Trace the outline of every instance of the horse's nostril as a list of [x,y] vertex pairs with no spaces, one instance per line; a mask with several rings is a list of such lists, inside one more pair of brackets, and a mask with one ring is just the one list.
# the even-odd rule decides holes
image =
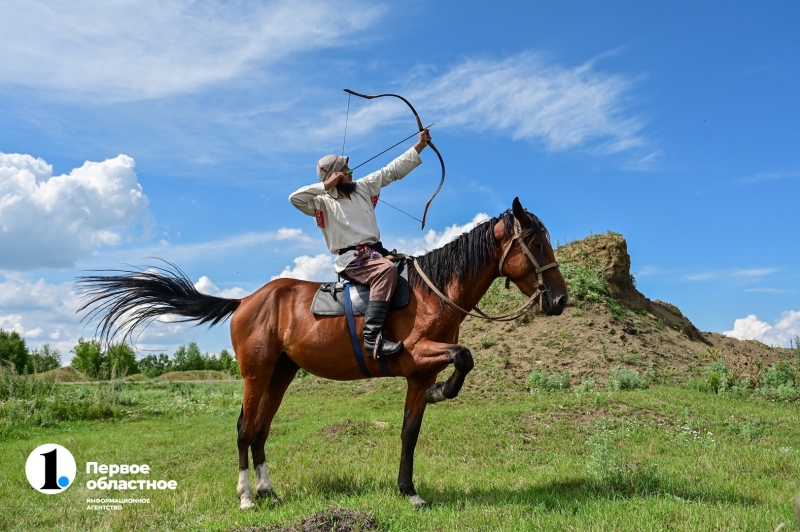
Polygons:
[[560,310],[563,310],[566,306],[568,302],[568,296],[564,295],[563,295],[556,297],[553,302],[554,306],[555,307]]

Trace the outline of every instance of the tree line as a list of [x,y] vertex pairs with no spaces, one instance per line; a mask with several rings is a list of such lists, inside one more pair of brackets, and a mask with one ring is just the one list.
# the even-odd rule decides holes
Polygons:
[[[222,371],[234,377],[240,377],[238,363],[227,349],[223,349],[219,355],[203,353],[195,342],[177,348],[171,357],[165,353],[145,355],[137,360],[135,351],[130,345],[123,343],[109,345],[104,349],[101,343],[94,339],[85,339],[81,337],[76,345],[71,351],[73,357],[70,364],[72,368],[92,378],[99,379],[116,378],[140,373],[151,379],[172,371],[211,370]],[[15,331],[5,331],[0,328],[0,363],[14,370],[17,374],[28,374],[41,373],[61,367],[61,353],[47,344],[37,349],[29,350],[23,338]]]

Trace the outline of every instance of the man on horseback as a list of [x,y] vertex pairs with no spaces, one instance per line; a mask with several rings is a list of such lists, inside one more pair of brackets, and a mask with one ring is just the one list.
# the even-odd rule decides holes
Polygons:
[[423,162],[419,155],[431,139],[429,131],[425,129],[419,133],[417,144],[383,168],[355,181],[348,166],[349,157],[333,155],[324,156],[317,164],[317,173],[321,182],[301,188],[289,196],[289,200],[297,209],[315,219],[331,252],[339,255],[335,261],[335,270],[341,276],[370,286],[370,297],[364,318],[364,350],[367,355],[377,358],[399,352],[404,348],[402,342],[393,342],[382,337],[381,332],[387,315],[397,279],[397,269],[391,261],[385,258],[388,253],[381,243],[375,212],[381,188],[404,177]]

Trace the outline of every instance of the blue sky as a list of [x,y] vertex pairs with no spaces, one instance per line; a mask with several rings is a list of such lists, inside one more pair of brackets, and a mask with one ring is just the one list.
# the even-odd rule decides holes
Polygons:
[[[348,100],[343,88],[369,93],[394,92],[407,96],[428,124],[447,165],[447,180],[428,213],[428,228],[381,204],[378,213],[384,244],[409,252],[432,249],[475,222],[509,208],[515,195],[547,224],[555,244],[612,229],[626,236],[639,289],[648,297],[673,302],[702,329],[783,345],[800,332],[797,201],[800,192],[799,5],[790,2],[758,3],[525,2],[510,3],[417,2],[89,2],[9,2],[0,7],[0,295],[0,328],[18,330],[33,348],[47,341],[61,349],[65,362],[78,336],[93,333],[76,319],[72,281],[82,270],[144,263],[153,255],[174,261],[206,292],[240,297],[280,274],[332,280],[331,258],[312,219],[295,210],[286,199],[293,190],[315,181],[315,163],[324,153],[341,153]],[[414,119],[403,104],[386,98],[372,102],[354,98],[350,103],[345,152],[360,162],[416,130]],[[211,330],[159,322],[140,337],[140,349],[171,350],[192,340],[211,352],[229,346],[227,326]],[[385,191],[381,198],[419,217],[441,174],[434,153],[425,152],[423,166]],[[373,171],[403,151],[399,148],[362,168]]]

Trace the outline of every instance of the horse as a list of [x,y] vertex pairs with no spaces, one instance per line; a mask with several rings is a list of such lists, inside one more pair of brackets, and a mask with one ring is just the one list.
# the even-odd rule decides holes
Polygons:
[[[230,317],[231,338],[244,383],[243,401],[237,425],[239,461],[237,492],[242,510],[255,507],[250,485],[248,448],[252,453],[256,495],[277,500],[266,465],[265,446],[273,419],[288,388],[300,367],[319,377],[346,381],[366,378],[357,363],[344,316],[315,316],[308,310],[320,283],[283,278],[272,281],[243,299],[228,299],[199,293],[178,266],[136,271],[115,270],[116,275],[93,275],[78,278],[86,302],[79,311],[88,310],[87,319],[99,319],[97,330],[107,341],[124,330],[125,337],[142,324],[163,315],[178,315],[184,320],[212,326]],[[497,278],[504,276],[517,287],[547,315],[561,315],[568,301],[567,286],[557,264],[545,225],[515,198],[511,208],[443,246],[413,259],[413,267],[409,267],[409,305],[391,311],[384,330],[389,337],[403,340],[404,351],[381,360],[367,358],[365,363],[371,375],[380,375],[379,363],[385,363],[392,376],[405,377],[407,385],[401,437],[401,450],[398,489],[415,507],[428,505],[415,489],[413,478],[414,453],[426,405],[455,398],[475,363],[468,347],[458,344],[459,326]],[[445,382],[437,382],[437,375],[452,363],[454,370]],[[357,327],[360,331],[364,318],[356,317]]]

